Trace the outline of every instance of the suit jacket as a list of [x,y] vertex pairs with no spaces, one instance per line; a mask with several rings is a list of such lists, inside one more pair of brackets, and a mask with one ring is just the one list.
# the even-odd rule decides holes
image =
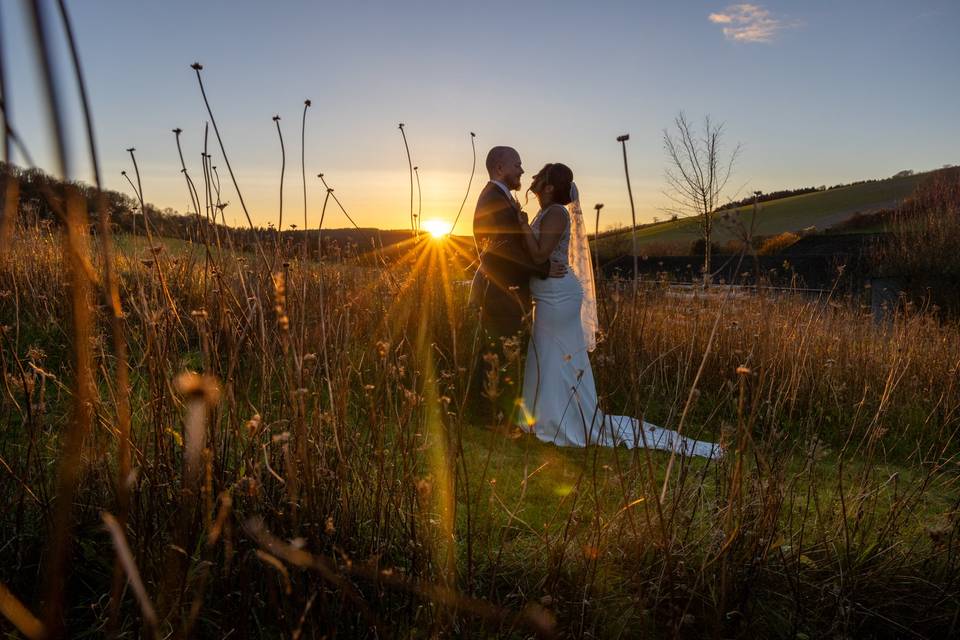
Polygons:
[[473,280],[471,292],[471,302],[484,308],[487,314],[520,316],[530,307],[529,278],[534,275],[547,278],[550,266],[549,261],[537,264],[532,259],[524,241],[518,217],[519,207],[512,198],[508,198],[502,189],[492,182],[488,182],[481,192],[475,209],[473,225],[474,238],[480,257],[480,266]]

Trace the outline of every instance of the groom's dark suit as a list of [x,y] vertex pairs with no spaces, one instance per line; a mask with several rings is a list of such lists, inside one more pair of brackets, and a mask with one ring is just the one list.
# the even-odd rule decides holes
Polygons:
[[495,339],[514,335],[521,331],[523,315],[530,310],[529,278],[534,275],[547,278],[550,266],[549,261],[537,265],[532,259],[524,241],[518,217],[519,205],[494,182],[488,182],[479,196],[475,211],[473,225],[474,238],[480,257],[480,266],[473,280],[471,291],[471,302],[481,308],[481,323],[488,336]]
[[[498,394],[493,403],[493,425],[504,419],[512,425],[515,406],[519,398],[522,361],[519,355],[525,353],[522,330],[524,316],[530,309],[529,278],[536,275],[546,279],[550,268],[549,261],[539,264],[534,263],[524,241],[518,217],[519,204],[495,183],[489,182],[481,192],[476,206],[473,225],[474,237],[480,257],[480,265],[471,287],[471,305],[480,307],[480,317],[483,339],[473,378],[474,384],[470,394],[477,409],[492,406],[482,401],[485,377],[490,366],[483,357],[488,354],[497,354],[499,363]],[[503,349],[502,340],[516,336],[520,336],[513,349]]]

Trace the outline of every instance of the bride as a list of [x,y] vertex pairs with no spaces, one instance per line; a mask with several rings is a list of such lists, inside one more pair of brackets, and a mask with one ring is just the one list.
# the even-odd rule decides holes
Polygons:
[[530,188],[542,207],[530,224],[524,211],[519,214],[525,242],[535,262],[557,261],[570,267],[564,278],[531,278],[530,285],[534,305],[532,338],[528,344],[521,407],[522,428],[531,429],[540,440],[561,446],[582,447],[590,445],[640,447],[675,451],[681,455],[719,458],[723,452],[719,445],[686,438],[677,433],[627,416],[606,415],[600,409],[588,354],[596,345],[597,318],[593,276],[584,223],[571,168],[559,163],[547,164],[534,178]]

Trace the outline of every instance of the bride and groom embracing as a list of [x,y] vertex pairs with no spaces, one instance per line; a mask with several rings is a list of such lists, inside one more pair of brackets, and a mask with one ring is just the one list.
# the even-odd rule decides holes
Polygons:
[[[471,303],[479,308],[483,342],[477,374],[486,397],[492,401],[500,415],[541,440],[561,446],[584,447],[588,445],[642,447],[675,451],[681,455],[719,458],[723,452],[719,445],[695,440],[631,417],[605,414],[600,409],[588,353],[595,348],[598,325],[593,274],[583,216],[571,168],[561,163],[547,163],[533,178],[529,189],[539,201],[540,210],[531,222],[511,192],[520,189],[523,166],[517,150],[502,145],[491,149],[485,161],[490,180],[481,192],[475,209],[473,229],[481,263],[471,287]],[[524,321],[531,310],[533,319],[525,359],[520,357]],[[522,372],[522,394],[517,393]]]

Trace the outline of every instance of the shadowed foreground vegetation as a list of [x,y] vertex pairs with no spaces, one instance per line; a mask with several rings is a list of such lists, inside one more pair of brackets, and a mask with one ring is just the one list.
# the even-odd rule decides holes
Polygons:
[[[677,292],[649,282],[634,300],[630,286],[607,281],[600,292],[604,339],[591,357],[605,408],[723,443],[730,453],[719,463],[673,458],[664,452],[556,448],[526,436],[515,441],[482,427],[490,422],[485,404],[467,401],[478,327],[459,282],[472,258],[460,243],[420,240],[398,261],[302,262],[300,248],[260,254],[186,243],[170,248],[122,239],[112,260],[104,256],[110,240],[77,222],[82,210],[62,229],[17,227],[0,257],[0,365],[4,371],[0,409],[0,542],[4,546],[0,582],[24,609],[0,591],[0,629],[66,629],[70,636],[325,637],[525,636],[616,637],[945,637],[957,632],[960,558],[956,434],[960,421],[960,332],[910,308],[883,326],[845,299]],[[501,363],[489,386],[506,390],[512,362]]]

